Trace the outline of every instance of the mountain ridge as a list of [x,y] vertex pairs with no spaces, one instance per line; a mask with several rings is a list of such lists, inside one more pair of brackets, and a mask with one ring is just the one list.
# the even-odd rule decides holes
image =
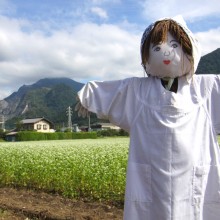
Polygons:
[[[47,78],[41,79],[35,83],[28,85],[24,85],[19,88],[18,91],[13,93],[4,99],[0,101],[0,115],[4,115],[7,120],[6,125],[11,128],[19,120],[24,118],[43,117],[47,118],[52,121],[59,124],[64,122],[66,119],[66,114],[65,112],[67,107],[70,106],[73,108],[76,102],[76,96],[78,91],[82,88],[84,84],[73,80],[68,78],[60,77],[62,78]],[[75,113],[72,115],[76,117]]]
[[217,48],[217,49],[201,57],[200,61],[199,62],[198,67],[196,71],[196,74],[220,74],[220,48]]
[[42,88],[40,87],[45,87],[50,88],[58,84],[62,84],[61,83],[65,84],[69,86],[71,86],[77,91],[78,91],[82,88],[84,84],[68,78],[64,77],[52,78],[52,77],[50,78],[45,78],[41,79],[34,83],[30,85],[23,85],[17,90],[19,91],[14,92],[10,95],[7,97],[3,99],[6,100],[6,101],[12,97],[17,95],[17,94],[21,95],[25,94],[28,90],[33,89]]
[[[77,92],[82,88],[84,84],[65,77],[54,78],[49,78],[41,79],[34,83],[30,85],[24,85],[19,88],[18,91],[13,93],[4,99],[0,101],[0,115],[4,115],[7,120],[8,127],[13,127],[16,122],[20,119],[27,118],[41,117],[45,117],[57,124],[62,124],[67,120],[66,111],[67,106],[74,108],[76,101]],[[212,52],[206,55],[201,58],[197,69],[196,74],[220,74],[220,47]],[[85,119],[78,118],[76,112],[73,112],[72,118],[74,123],[84,123]]]

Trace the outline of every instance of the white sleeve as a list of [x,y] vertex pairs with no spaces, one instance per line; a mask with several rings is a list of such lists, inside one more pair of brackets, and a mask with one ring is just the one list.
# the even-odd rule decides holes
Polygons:
[[[220,76],[218,75],[212,75],[213,82],[211,83],[210,83],[209,87],[211,91],[210,96],[209,96],[207,104],[208,104],[208,109],[211,116],[212,123],[215,130],[217,134],[220,134]],[[211,89],[210,87],[211,85]]]
[[129,78],[129,79],[113,81],[104,81],[106,82],[93,81],[88,83],[78,92],[78,96],[82,105],[89,111],[97,114],[98,118],[107,118],[114,124],[128,131],[130,130],[131,122],[134,117],[135,112],[137,108],[137,103],[135,103],[137,99],[135,97],[135,89],[133,84],[134,78]]

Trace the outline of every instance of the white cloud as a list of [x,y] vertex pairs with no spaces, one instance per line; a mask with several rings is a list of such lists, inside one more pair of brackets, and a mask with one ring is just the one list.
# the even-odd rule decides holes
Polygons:
[[[45,77],[60,77],[65,76],[80,81],[86,81],[90,79],[95,79],[106,80],[123,78],[129,76],[142,75],[142,70],[140,64],[139,47],[140,35],[132,34],[114,25],[106,25],[108,24],[99,25],[92,23],[85,23],[77,26],[71,30],[55,31],[52,35],[48,36],[40,32],[34,32],[28,33],[22,31],[23,26],[29,24],[27,23],[0,17],[0,63],[1,74],[4,80],[0,80],[0,100],[4,97],[6,93],[10,94],[18,89],[21,85],[33,83],[38,80]],[[8,25],[1,26],[3,23]]]
[[109,3],[113,4],[112,3],[116,4],[114,3],[119,3],[122,1],[120,0],[89,0],[93,3],[91,4],[99,5]]
[[202,55],[204,55],[213,51],[220,47],[220,37],[219,39],[220,33],[220,28],[216,28],[218,29],[212,29],[206,32],[199,32],[195,34],[195,35],[199,41],[201,45],[202,53]]
[[192,1],[190,0],[186,0],[181,5],[180,2],[175,0],[166,0],[168,1],[159,0],[155,1],[151,0],[144,0],[139,3],[142,4],[143,10],[143,16],[149,21],[154,21],[161,18],[169,17],[173,17],[177,15],[181,14],[189,25],[189,22],[193,23],[200,20],[200,29],[204,25],[206,25],[206,30],[208,31],[194,33],[197,37],[201,45],[202,55],[209,53],[216,49],[220,47],[220,25],[217,29],[212,29],[207,26],[206,18],[211,16],[213,20],[214,18],[219,19],[220,9],[220,0],[203,1],[197,0]]
[[141,1],[141,3],[143,7],[143,14],[147,19],[154,20],[161,18],[168,17],[172,17],[178,15],[176,14],[180,14],[186,19],[198,19],[201,17],[207,16],[215,14],[215,15],[219,15],[220,11],[220,1],[218,0],[205,1],[197,0],[191,1],[193,0],[185,0],[184,2],[180,3],[179,1],[173,0],[166,0],[168,1],[160,0],[155,1],[153,0],[144,0],[146,1]]
[[100,17],[100,18],[107,19],[108,17],[107,12],[103,9],[99,7],[92,7],[91,10],[91,12]]
[[[94,23],[86,23],[84,18],[84,24],[81,19],[76,26],[71,26],[67,20],[67,25],[63,25],[63,30],[57,29],[55,31],[51,29],[51,25],[44,21],[43,30],[41,24],[36,24],[37,28],[30,21],[18,19],[10,19],[0,15],[0,68],[1,72],[0,83],[0,100],[15,91],[24,84],[31,84],[44,77],[68,77],[78,81],[84,82],[92,79],[107,80],[118,79],[133,76],[143,76],[143,71],[141,65],[139,46],[142,33],[139,32],[138,24],[135,23],[131,24],[127,21],[122,24],[115,25],[107,24],[98,25]],[[188,0],[180,6],[174,1],[159,1],[145,1],[145,6],[146,16],[151,19],[166,16],[170,16],[182,13],[189,19],[196,19],[203,14],[207,15],[218,12],[220,4],[217,0],[214,8],[212,4],[208,5],[204,1],[201,6],[198,0],[192,2]],[[195,33],[201,44],[203,55],[212,51],[219,47],[220,43],[218,39],[220,35],[220,29],[213,29],[206,32]],[[103,7],[104,3],[110,3],[110,0],[94,0],[93,4],[88,5],[85,12],[85,16],[92,14],[89,10],[93,7],[93,13],[104,19],[108,19],[108,14],[100,7],[95,7],[99,4]],[[200,13],[204,6],[207,10]],[[119,0],[114,0],[114,3],[119,3]],[[46,30],[49,34],[42,33]],[[80,14],[84,14],[79,10]]]

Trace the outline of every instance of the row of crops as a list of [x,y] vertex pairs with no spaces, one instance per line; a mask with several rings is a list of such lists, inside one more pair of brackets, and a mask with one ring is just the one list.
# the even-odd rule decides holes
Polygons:
[[24,187],[32,189],[38,189],[53,192],[57,192],[65,196],[76,198],[87,198],[87,199],[123,201],[125,188],[125,180],[129,138],[105,138],[101,139],[53,141],[2,143],[0,145],[0,186]]
[[[33,189],[38,189],[53,192],[57,192],[65,196],[73,198],[83,198],[100,200],[123,201],[124,197],[126,168],[128,155],[128,146],[129,138],[107,138],[99,139],[67,140],[28,142],[17,142],[13,143],[5,142],[0,142],[0,186],[4,186],[23,187]],[[220,142],[220,135],[217,140]]]

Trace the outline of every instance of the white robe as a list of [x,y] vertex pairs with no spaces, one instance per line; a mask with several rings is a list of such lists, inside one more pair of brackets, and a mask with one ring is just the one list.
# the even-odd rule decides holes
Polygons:
[[88,110],[97,114],[99,118],[107,118],[113,123],[130,132],[130,140],[129,157],[127,169],[124,220],[220,220],[220,153],[216,136],[220,131],[220,77],[216,75],[194,75],[189,83],[184,76],[178,79],[178,89],[177,93],[171,92],[163,88],[159,79],[154,77],[140,78],[131,78],[123,80],[103,82],[89,82],[78,94],[82,104]]

